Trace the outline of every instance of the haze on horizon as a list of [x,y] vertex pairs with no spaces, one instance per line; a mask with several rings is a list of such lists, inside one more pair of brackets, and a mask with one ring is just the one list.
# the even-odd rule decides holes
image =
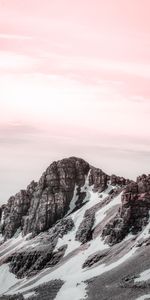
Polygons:
[[150,6],[149,0],[82,0],[58,0],[53,1],[45,0],[0,0],[0,109],[1,113],[0,126],[0,180],[1,184],[0,197],[0,203],[4,203],[10,196],[26,186],[33,179],[37,180],[46,167],[54,160],[70,156],[78,156],[109,173],[113,173],[134,179],[142,173],[150,173],[150,86],[150,20],[149,16]]

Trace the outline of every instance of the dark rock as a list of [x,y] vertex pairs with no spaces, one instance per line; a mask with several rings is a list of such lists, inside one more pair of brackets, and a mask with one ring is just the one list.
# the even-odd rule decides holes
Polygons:
[[120,177],[113,174],[113,175],[110,176],[110,179],[111,185],[116,186],[116,185],[123,186],[124,186],[130,183],[130,180],[123,178],[125,177]]
[[91,267],[92,266],[98,262],[102,259],[107,256],[108,252],[108,250],[102,250],[104,251],[100,251],[98,252],[93,254],[87,258],[82,267],[83,268]]
[[[89,164],[83,160],[79,158],[72,157],[57,162],[53,162],[47,169],[43,174],[38,183],[36,183],[33,180],[26,190],[22,190],[17,194],[9,199],[7,204],[4,209],[4,222],[2,230],[2,233],[5,238],[5,240],[12,237],[20,227],[24,234],[25,235],[31,232],[35,235],[50,228],[56,221],[64,217],[67,212],[69,208],[70,202],[73,196],[75,185],[77,185],[80,189],[85,183],[85,178],[90,168]],[[79,192],[80,203],[85,196]],[[2,209],[0,212],[2,213]]]
[[30,206],[31,195],[30,192],[29,192],[25,190],[22,190],[14,196],[10,197],[7,204],[4,209],[4,221],[3,225],[2,234],[4,235],[5,239],[11,238],[14,235],[18,228],[23,228],[23,219],[24,217],[27,213]]
[[79,226],[78,230],[77,230],[75,238],[76,240],[81,242],[83,244],[90,240],[91,240],[92,236],[92,229],[94,224],[95,218],[95,211],[94,214],[91,210],[87,210],[84,215],[84,216],[83,220]]
[[99,169],[92,167],[91,168],[89,178],[89,184],[90,186],[93,185],[93,189],[96,193],[97,190],[98,192],[102,192],[107,188],[107,184],[110,177],[106,174],[100,169]]
[[19,294],[15,294],[17,295],[8,296],[6,295],[0,296],[0,300],[24,300],[24,299],[23,295]]
[[30,291],[35,293],[34,295],[29,297],[28,299],[31,300],[53,300],[55,299],[58,292],[63,285],[65,283],[61,280],[53,280],[48,283],[43,283],[45,284],[40,285],[34,289],[30,290]]
[[72,158],[62,160],[57,162],[53,162],[47,169],[39,181],[38,185],[37,190],[32,199],[28,215],[25,219],[23,230],[24,234],[31,232],[38,234],[39,232],[47,230],[50,227],[58,220],[64,217],[67,212],[74,193],[75,185],[82,187],[85,183],[85,177],[90,169],[89,164],[84,161],[84,160],[72,157]]
[[114,244],[122,241],[125,236],[129,233],[136,234],[141,231],[143,227],[147,225],[149,219],[150,201],[150,192],[148,191],[150,186],[150,177],[145,175],[143,180],[143,176],[138,178],[137,182],[132,182],[128,185],[126,187],[122,195],[122,204],[117,214],[104,228],[102,233],[103,237],[107,237],[106,241],[110,244]]
[[[10,271],[15,274],[18,278],[22,278],[22,277],[34,275],[39,271],[43,269],[48,267],[53,266],[59,262],[63,256],[67,247],[68,246],[66,246],[59,248],[56,252],[55,247],[56,245],[59,237],[61,238],[66,234],[73,228],[74,224],[71,218],[67,218],[61,220],[47,232],[47,234],[44,233],[39,236],[39,242],[40,240],[39,247],[37,242],[37,244],[36,248],[29,247],[26,249],[13,254],[13,255],[8,257],[6,262],[10,262]],[[38,242],[38,238],[37,236],[36,241]]]
[[60,219],[64,217],[68,210],[74,193],[75,187],[77,187],[76,204],[75,210],[80,208],[82,205],[87,193],[86,190],[81,191],[81,187],[83,187],[88,174],[89,172],[89,185],[93,185],[93,191],[103,192],[107,188],[107,184],[110,177],[101,170],[90,166],[87,162],[79,158],[71,157],[72,158],[64,159],[52,163],[43,174],[38,183],[32,181],[26,190],[22,190],[14,196],[10,198],[4,208],[0,210],[0,213],[4,212],[4,222],[0,229],[5,239],[6,240],[12,237],[20,227],[24,235],[30,233],[34,236],[48,229],[56,223]]

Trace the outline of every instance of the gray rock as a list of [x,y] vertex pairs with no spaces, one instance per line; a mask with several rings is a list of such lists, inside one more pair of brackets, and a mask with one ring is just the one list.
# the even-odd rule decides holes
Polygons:
[[60,261],[64,254],[67,247],[67,245],[60,248],[56,251],[55,248],[59,237],[62,238],[66,234],[73,228],[74,224],[71,218],[67,218],[61,220],[55,225],[51,228],[50,228],[48,232],[42,234],[31,240],[32,243],[36,242],[37,244],[36,248],[28,246],[28,248],[21,250],[14,254],[9,256],[5,262],[9,262],[10,263],[9,267],[11,272],[15,274],[19,278],[27,276],[35,275],[39,271],[45,268],[56,265]]
[[95,212],[91,211],[92,210],[87,210],[84,215],[84,216],[83,220],[79,226],[78,230],[77,230],[75,238],[76,240],[81,242],[83,244],[92,239],[92,228],[94,224],[95,218]]
[[[33,180],[26,190],[22,190],[14,196],[9,199],[7,204],[3,210],[4,212],[4,222],[3,227],[1,230],[5,240],[12,237],[20,227],[24,234],[25,235],[32,232],[34,236],[35,235],[50,228],[56,221],[64,217],[69,208],[70,202],[73,196],[75,186],[76,184],[79,188],[83,186],[85,182],[85,176],[87,175],[90,168],[89,164],[83,160],[79,158],[72,157],[70,158],[61,160],[57,162],[53,162],[47,169],[43,174],[38,183],[36,183]],[[81,199],[81,195],[79,192],[79,196]],[[2,215],[2,208],[0,212]]]
[[107,237],[105,241],[112,245],[121,241],[122,241],[125,236],[129,233],[136,234],[141,231],[144,226],[146,226],[149,220],[150,200],[150,194],[149,190],[150,186],[150,176],[145,177],[143,182],[143,176],[139,177],[136,182],[132,182],[126,186],[122,195],[122,204],[116,216],[110,221],[106,225],[104,229],[102,234],[104,238]]
[[107,188],[107,184],[110,177],[106,174],[100,169],[92,167],[91,168],[89,178],[89,185],[93,185],[94,192],[95,191],[102,192]]

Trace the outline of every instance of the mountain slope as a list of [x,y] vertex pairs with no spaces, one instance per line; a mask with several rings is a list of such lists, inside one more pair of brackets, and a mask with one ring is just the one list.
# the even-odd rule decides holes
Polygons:
[[150,244],[150,221],[149,217],[150,205],[150,176],[142,175],[134,182],[114,175],[109,176],[99,169],[93,167],[80,158],[71,157],[51,164],[37,183],[33,182],[25,190],[10,198],[7,204],[1,207],[0,282],[0,299],[16,299],[71,300],[87,299],[91,300],[102,299],[146,299],[144,295],[150,298],[150,262],[149,258]]

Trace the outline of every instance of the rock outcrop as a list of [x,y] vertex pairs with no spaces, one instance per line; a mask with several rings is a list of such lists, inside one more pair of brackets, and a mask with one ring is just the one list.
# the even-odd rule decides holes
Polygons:
[[[32,182],[27,188],[27,190],[22,190],[14,196],[9,199],[8,202],[3,211],[4,213],[4,217],[3,224],[1,230],[5,240],[12,237],[19,227],[23,231],[24,235],[32,232],[33,235],[35,235],[50,228],[56,221],[64,217],[67,212],[69,208],[70,203],[72,199],[74,191],[76,184],[79,188],[85,185],[85,179],[90,169],[89,164],[83,160],[79,158],[72,157],[70,158],[61,160],[57,162],[53,162],[47,169],[43,174],[38,183]],[[79,193],[76,200],[83,200],[84,196]]]
[[96,192],[103,192],[107,187],[108,181],[110,178],[110,176],[109,176],[102,171],[102,170],[97,168],[91,167],[89,178],[89,183],[90,187],[91,185],[93,186],[93,190]]
[[2,233],[5,237],[5,239],[11,238],[14,235],[18,228],[19,228],[23,229],[24,223],[24,218],[27,214],[30,206],[31,199],[37,185],[34,181],[27,187],[27,190],[22,190],[14,196],[10,197],[8,201],[7,205],[4,206],[3,211],[3,222],[1,226],[1,229]]
[[73,157],[69,159],[64,159],[60,161],[52,163],[47,169],[40,179],[36,190],[31,200],[30,207],[28,213],[24,221],[24,225],[23,230],[24,234],[31,232],[38,234],[39,232],[47,230],[50,227],[58,220],[64,217],[69,209],[70,203],[73,197],[74,191],[76,185],[80,187],[85,184],[85,176],[87,175],[90,168],[89,164],[82,160]]
[[125,177],[120,177],[113,174],[113,175],[110,176],[110,182],[112,186],[117,186],[117,185],[121,186],[125,186],[130,183],[130,180],[128,179],[123,178]]
[[[32,245],[28,244],[27,248],[21,250],[16,253],[9,256],[5,263],[7,262],[11,263],[9,267],[11,272],[15,274],[19,278],[26,276],[36,275],[35,274],[42,269],[56,265],[61,259],[63,256],[68,245],[63,246],[58,249],[55,249],[58,239],[63,237],[66,234],[73,228],[74,224],[71,218],[66,218],[61,220],[55,225],[46,232],[40,235],[32,240]],[[34,248],[34,242],[37,245]]]
[[82,267],[83,269],[86,268],[92,267],[94,265],[99,262],[105,257],[107,256],[108,252],[108,250],[103,250],[101,251],[100,251],[91,255],[91,256],[86,259]]
[[84,216],[83,220],[79,226],[78,230],[77,230],[75,238],[76,240],[81,242],[83,244],[90,240],[91,240],[92,236],[92,229],[94,224],[95,218],[95,213],[90,210],[87,210],[84,215]]
[[106,240],[111,245],[122,241],[125,236],[129,233],[136,234],[147,224],[149,220],[150,202],[150,175],[146,176],[147,175],[143,175],[138,177],[136,182],[132,182],[128,184],[124,190],[121,198],[122,204],[117,214],[113,220],[107,224],[103,230],[103,237],[107,237]]

